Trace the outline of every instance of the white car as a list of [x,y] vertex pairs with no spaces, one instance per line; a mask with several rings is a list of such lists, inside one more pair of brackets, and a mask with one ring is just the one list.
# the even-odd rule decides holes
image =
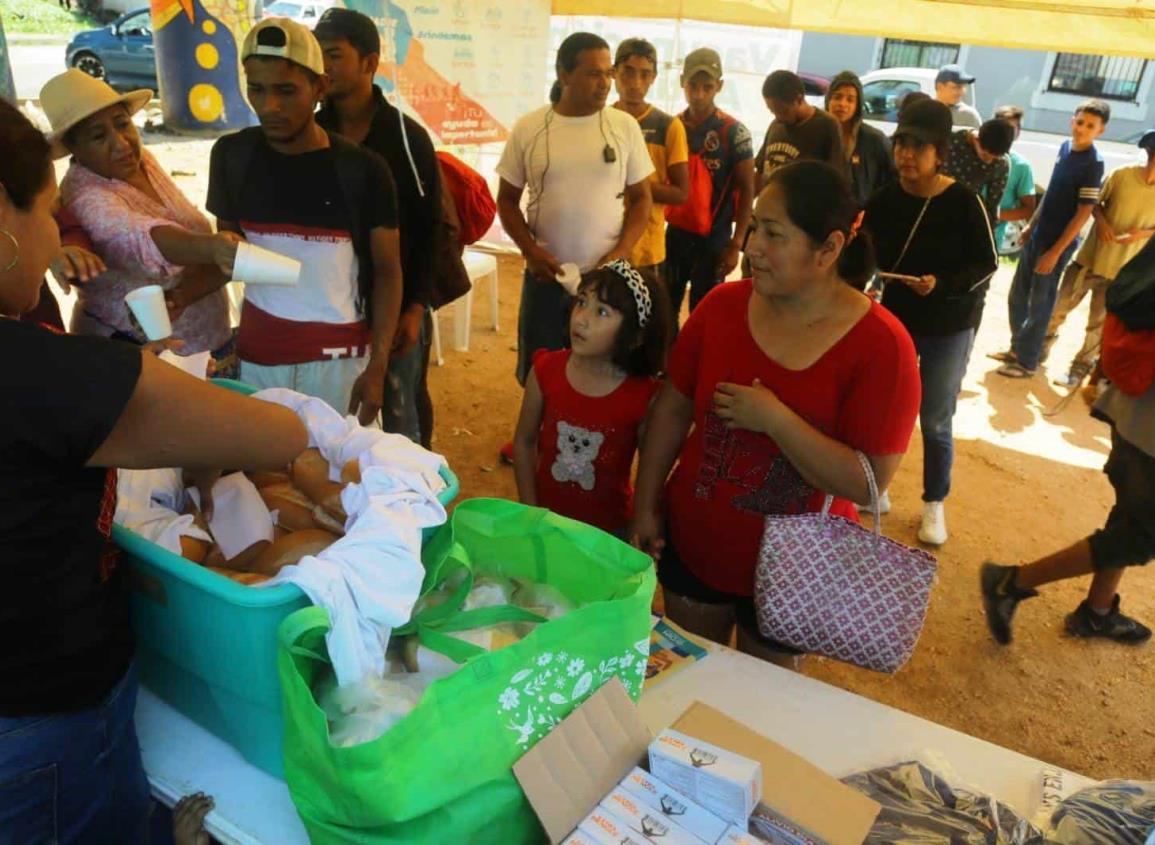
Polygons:
[[[887,68],[862,75],[864,118],[890,136],[896,127],[898,106],[903,96],[912,91],[920,91],[934,97],[937,70],[922,68]],[[1041,132],[1023,131],[1013,148],[1031,163],[1037,185],[1044,189],[1049,182],[1058,153],[1065,136]],[[1096,145],[1105,162],[1105,170],[1108,174],[1119,167],[1146,162],[1145,154],[1132,145],[1108,141],[1098,141]],[[964,100],[973,106],[975,102],[975,86],[969,85]]]
[[328,9],[335,5],[334,2],[313,2],[309,0],[278,0],[264,8],[262,19],[277,17],[287,18],[303,25],[310,29],[314,28],[322,14]]

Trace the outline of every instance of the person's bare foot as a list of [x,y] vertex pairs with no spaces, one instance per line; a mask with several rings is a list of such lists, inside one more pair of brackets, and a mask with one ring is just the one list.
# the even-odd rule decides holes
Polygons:
[[203,827],[204,817],[215,807],[213,798],[199,793],[183,797],[173,809],[173,837],[174,845],[212,845],[213,841]]

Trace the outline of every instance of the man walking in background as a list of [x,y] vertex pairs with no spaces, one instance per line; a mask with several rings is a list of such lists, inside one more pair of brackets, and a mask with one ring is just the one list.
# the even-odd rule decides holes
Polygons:
[[953,125],[979,129],[983,122],[980,113],[972,106],[963,101],[968,87],[975,82],[975,77],[966,73],[958,64],[949,64],[942,67],[936,77],[935,84],[935,98],[951,108]]
[[638,37],[622,40],[615,54],[614,71],[615,85],[619,98],[614,107],[631,115],[638,121],[654,167],[649,181],[653,206],[645,230],[630,253],[629,262],[652,284],[665,285],[664,264],[666,255],[665,234],[665,210],[667,205],[682,205],[689,196],[688,148],[685,128],[678,117],[666,114],[647,102],[646,98],[656,78],[658,67],[656,48],[649,42]]
[[[1009,169],[1008,180],[999,207],[999,222],[995,231],[996,245],[1001,255],[1019,252],[1020,246],[1018,241],[1021,225],[1014,226],[1015,241],[1012,246],[1008,234],[1011,222],[1024,225],[1032,217],[1037,205],[1037,194],[1033,170],[1029,161],[1012,147],[1009,153]],[[1014,140],[1018,140],[1022,127],[1023,110],[1015,105],[1004,105],[996,110],[995,117],[1010,123],[1014,130]]]
[[798,75],[787,70],[779,70],[768,75],[764,81],[762,92],[765,103],[775,118],[768,130],[762,146],[755,159],[755,194],[759,191],[776,168],[800,159],[822,160],[845,173],[847,164],[844,156],[841,125],[834,117],[806,102],[803,81]]
[[946,175],[967,186],[982,198],[992,227],[998,222],[1000,204],[1008,181],[1010,165],[1006,155],[1012,146],[1015,132],[1013,126],[1005,121],[996,119],[985,122],[977,132],[972,129],[961,129],[952,134],[948,155],[943,171]]
[[685,57],[681,80],[688,107],[680,116],[686,130],[691,158],[697,157],[711,178],[709,197],[695,192],[696,185],[691,185],[690,198],[681,210],[706,221],[701,231],[690,231],[671,220],[666,232],[667,270],[671,310],[675,324],[689,284],[691,310],[738,265],[743,240],[750,223],[754,193],[753,137],[744,125],[717,107],[714,101],[724,86],[721,58],[712,48],[698,48]]

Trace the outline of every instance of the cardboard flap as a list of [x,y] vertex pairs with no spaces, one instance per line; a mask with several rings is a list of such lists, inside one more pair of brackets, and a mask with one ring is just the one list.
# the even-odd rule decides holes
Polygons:
[[880,810],[879,804],[861,793],[835,779],[806,760],[723,713],[701,702],[695,702],[670,726],[676,730],[761,762],[763,769],[763,803],[777,814],[785,817],[828,845],[860,845],[868,834]]
[[651,735],[621,683],[615,676],[574,711],[513,766],[513,772],[553,844],[560,843],[589,813],[646,755]]

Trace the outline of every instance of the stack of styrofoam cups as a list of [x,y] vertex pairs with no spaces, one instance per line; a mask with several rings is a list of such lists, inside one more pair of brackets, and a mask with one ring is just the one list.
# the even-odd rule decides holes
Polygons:
[[172,327],[164,296],[164,290],[158,285],[146,285],[132,291],[125,296],[125,301],[149,341],[157,341],[172,337]]
[[233,270],[232,279],[249,284],[259,284],[292,286],[298,283],[302,266],[301,262],[273,251],[242,241],[237,247]]

